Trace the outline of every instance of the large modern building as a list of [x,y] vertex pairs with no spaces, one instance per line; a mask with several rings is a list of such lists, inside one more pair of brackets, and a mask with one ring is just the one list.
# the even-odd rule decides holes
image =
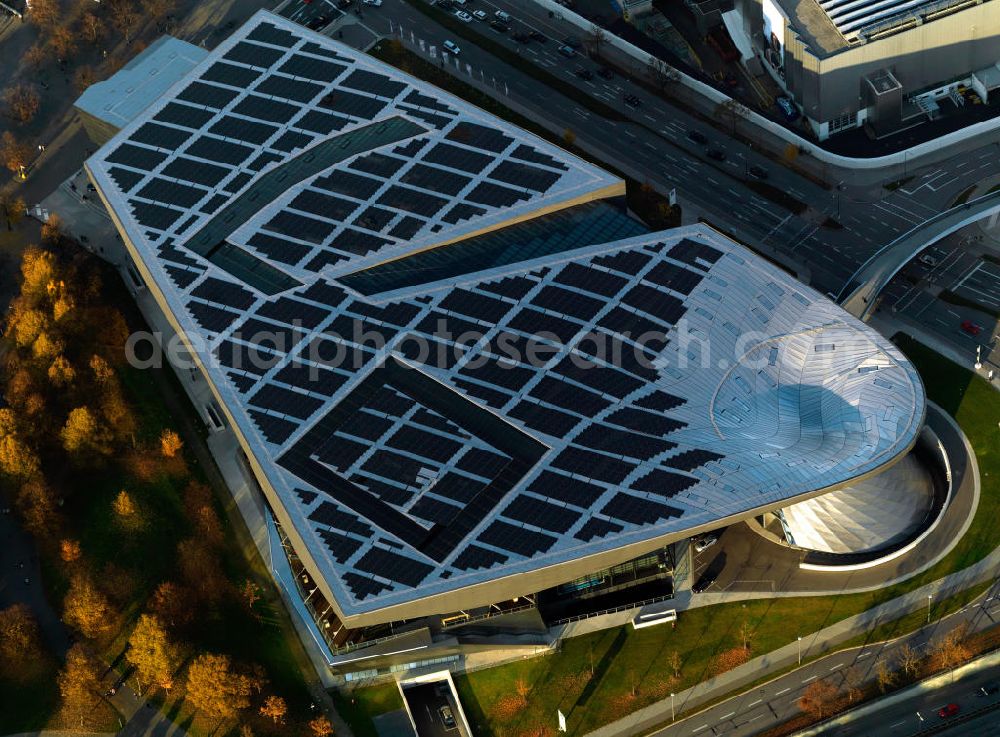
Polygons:
[[85,164],[127,247],[128,273],[150,293],[175,332],[186,336],[212,393],[204,413],[234,435],[331,645],[332,661],[345,670],[367,667],[381,654],[402,666],[483,643],[492,631],[523,645],[525,633],[545,631],[539,603],[657,583],[663,593],[675,541],[875,477],[907,455],[923,426],[925,394],[914,368],[891,344],[824,297],[705,225],[652,234],[623,207],[624,181],[527,132],[346,46],[261,11],[134,119]]
[[984,103],[1000,85],[1000,3],[996,0],[735,0],[736,23],[726,23],[736,35],[742,34],[797,103],[819,139],[868,123],[877,135],[884,135],[934,117],[945,107],[975,104],[962,92],[968,88]]

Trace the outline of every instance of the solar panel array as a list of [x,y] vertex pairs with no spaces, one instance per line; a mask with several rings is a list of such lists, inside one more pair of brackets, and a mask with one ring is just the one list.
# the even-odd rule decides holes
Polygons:
[[[203,338],[205,368],[272,487],[345,614],[359,613],[657,538],[850,479],[880,466],[909,445],[921,422],[923,397],[914,373],[893,347],[821,297],[709,229],[699,227],[596,244],[575,225],[591,222],[617,237],[634,231],[585,204],[584,216],[542,215],[530,227],[513,225],[478,237],[466,273],[409,252],[480,229],[496,228],[519,214],[606,188],[614,179],[548,144],[327,39],[261,11],[171,95],[103,148],[88,165],[182,328]],[[373,264],[398,255],[402,266],[387,277],[363,278]],[[330,148],[360,151],[317,173]],[[562,250],[540,247],[549,217]],[[435,267],[406,276],[406,263]],[[745,355],[757,359],[753,367],[730,360]]]

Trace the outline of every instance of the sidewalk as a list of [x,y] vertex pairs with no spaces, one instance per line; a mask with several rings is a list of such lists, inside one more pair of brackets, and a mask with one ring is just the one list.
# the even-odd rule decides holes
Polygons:
[[[883,623],[889,622],[925,607],[929,596],[939,600],[995,577],[1000,564],[1000,549],[996,549],[980,562],[859,614],[843,620],[810,635],[803,636],[801,642],[801,657],[807,659],[829,653],[838,645]],[[797,663],[799,654],[797,641],[754,659],[721,675],[698,684],[675,695],[676,712],[681,713],[738,690],[760,679],[770,673],[775,673]],[[671,717],[671,700],[667,698],[590,733],[586,737],[617,737],[637,734],[669,721]]]

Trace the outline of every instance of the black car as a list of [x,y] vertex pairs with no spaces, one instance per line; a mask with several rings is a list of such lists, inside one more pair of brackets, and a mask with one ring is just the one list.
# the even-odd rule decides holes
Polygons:
[[763,180],[767,179],[769,175],[767,170],[762,167],[758,165],[754,165],[749,167],[749,174],[753,177],[759,180]]
[[707,137],[702,133],[696,130],[689,130],[687,134],[687,138],[691,141],[695,143],[700,145],[704,145],[708,143]]
[[725,152],[719,149],[715,148],[710,148],[707,152],[707,156],[712,159],[716,161],[722,162],[726,160],[726,156]]
[[712,575],[702,576],[692,588],[692,592],[698,594],[703,593],[716,583],[717,575]]
[[541,43],[546,44],[547,38],[544,34],[537,30],[532,29],[529,33],[530,38],[535,41]]
[[582,46],[582,42],[577,38],[573,36],[569,36],[563,40],[564,44],[574,49],[575,50],[579,50]]
[[632,94],[626,94],[624,97],[625,104],[631,107],[636,108],[641,107],[641,100],[636,95]]
[[589,70],[582,67],[578,67],[574,70],[574,74],[583,80],[588,81],[593,79],[593,73]]
[[307,28],[314,30],[320,29],[327,25],[331,20],[325,15],[320,15],[314,17],[307,22]]
[[597,74],[601,77],[608,80],[612,80],[615,76],[614,72],[610,67],[603,66],[598,69]]
[[979,688],[975,694],[979,697],[988,697],[997,694],[1000,690],[1000,685],[994,684],[989,684]]
[[450,0],[438,0],[437,7],[447,12],[451,12],[455,9],[454,3]]
[[530,35],[526,33],[522,32],[518,32],[513,35],[513,39],[519,43],[524,44],[530,43],[531,39]]
[[500,33],[508,33],[509,28],[506,24],[501,21],[497,19],[492,21],[490,25],[494,30]]

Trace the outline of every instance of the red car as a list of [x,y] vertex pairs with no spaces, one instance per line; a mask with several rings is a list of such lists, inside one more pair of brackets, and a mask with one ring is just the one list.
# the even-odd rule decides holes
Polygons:
[[943,719],[946,719],[959,713],[960,709],[959,705],[955,703],[950,703],[938,709],[938,716]]
[[976,336],[980,334],[982,330],[981,326],[972,322],[971,320],[966,320],[961,323],[961,329],[966,333],[972,336]]

